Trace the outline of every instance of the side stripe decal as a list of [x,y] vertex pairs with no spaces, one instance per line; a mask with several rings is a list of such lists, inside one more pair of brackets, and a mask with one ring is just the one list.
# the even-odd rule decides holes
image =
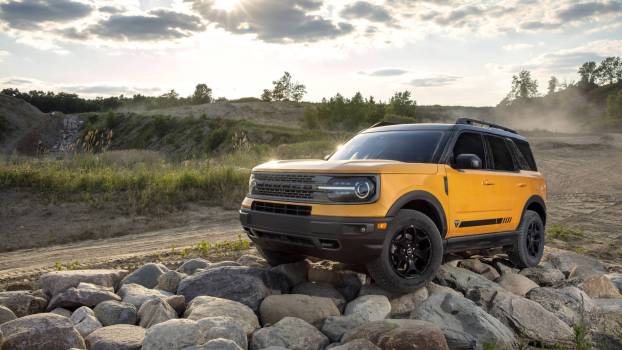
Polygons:
[[462,221],[458,223],[457,227],[470,227],[479,226],[490,225],[501,224],[510,223],[512,218],[510,217],[507,217],[503,218],[495,218],[478,220],[466,221]]

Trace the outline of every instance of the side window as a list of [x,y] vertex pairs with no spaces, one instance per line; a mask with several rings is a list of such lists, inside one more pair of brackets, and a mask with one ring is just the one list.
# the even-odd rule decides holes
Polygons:
[[503,171],[514,171],[515,169],[514,163],[512,157],[511,152],[506,141],[502,138],[494,136],[486,135],[486,138],[490,146],[491,151],[493,160],[493,169]]
[[513,140],[517,147],[520,153],[525,160],[527,164],[527,168],[523,169],[521,165],[521,169],[526,170],[537,171],[537,167],[532,153],[529,145],[527,142],[520,140]]
[[485,164],[486,161],[484,147],[481,135],[477,133],[465,132],[460,134],[454,146],[453,153],[453,161],[455,161],[455,157],[460,154],[474,154],[481,158],[482,164]]

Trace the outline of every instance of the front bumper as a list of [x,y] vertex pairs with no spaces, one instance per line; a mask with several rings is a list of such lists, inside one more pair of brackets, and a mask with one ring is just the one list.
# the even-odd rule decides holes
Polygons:
[[[355,264],[365,263],[380,255],[386,235],[390,232],[392,218],[351,218],[319,216],[302,216],[271,213],[242,208],[240,212],[240,221],[251,240],[259,246],[265,249],[285,252]],[[377,223],[387,223],[388,227],[383,230],[377,229]]]

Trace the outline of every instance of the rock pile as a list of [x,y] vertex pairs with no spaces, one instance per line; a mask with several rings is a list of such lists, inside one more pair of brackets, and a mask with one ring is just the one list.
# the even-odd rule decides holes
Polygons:
[[541,348],[575,348],[577,328],[585,331],[585,341],[610,349],[622,348],[622,302],[620,270],[614,271],[597,260],[565,251],[555,250],[548,253],[540,266],[521,270],[514,268],[501,257],[451,261],[442,266],[433,283],[412,293],[398,295],[379,288],[366,275],[348,270],[339,263],[303,261],[270,268],[260,257],[248,255],[235,261],[212,263],[204,259],[190,259],[174,271],[164,265],[149,263],[130,273],[124,270],[85,270],[50,272],[39,278],[40,290],[0,292],[0,350],[43,349],[86,349],[201,350],[210,349],[235,350],[410,349],[519,349],[529,345]]

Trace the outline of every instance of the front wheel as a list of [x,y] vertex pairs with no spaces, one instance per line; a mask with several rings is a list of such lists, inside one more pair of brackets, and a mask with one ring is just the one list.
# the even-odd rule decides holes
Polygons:
[[518,235],[512,247],[507,250],[508,255],[512,263],[519,268],[525,268],[537,266],[542,258],[545,241],[545,229],[544,224],[539,214],[531,210],[526,210],[524,214],[518,230]]
[[398,293],[407,293],[420,288],[433,279],[442,262],[443,252],[442,238],[438,229],[432,220],[423,213],[413,210],[401,209],[395,219],[392,231],[385,240],[381,255],[366,266],[372,278],[382,287],[387,290]]

